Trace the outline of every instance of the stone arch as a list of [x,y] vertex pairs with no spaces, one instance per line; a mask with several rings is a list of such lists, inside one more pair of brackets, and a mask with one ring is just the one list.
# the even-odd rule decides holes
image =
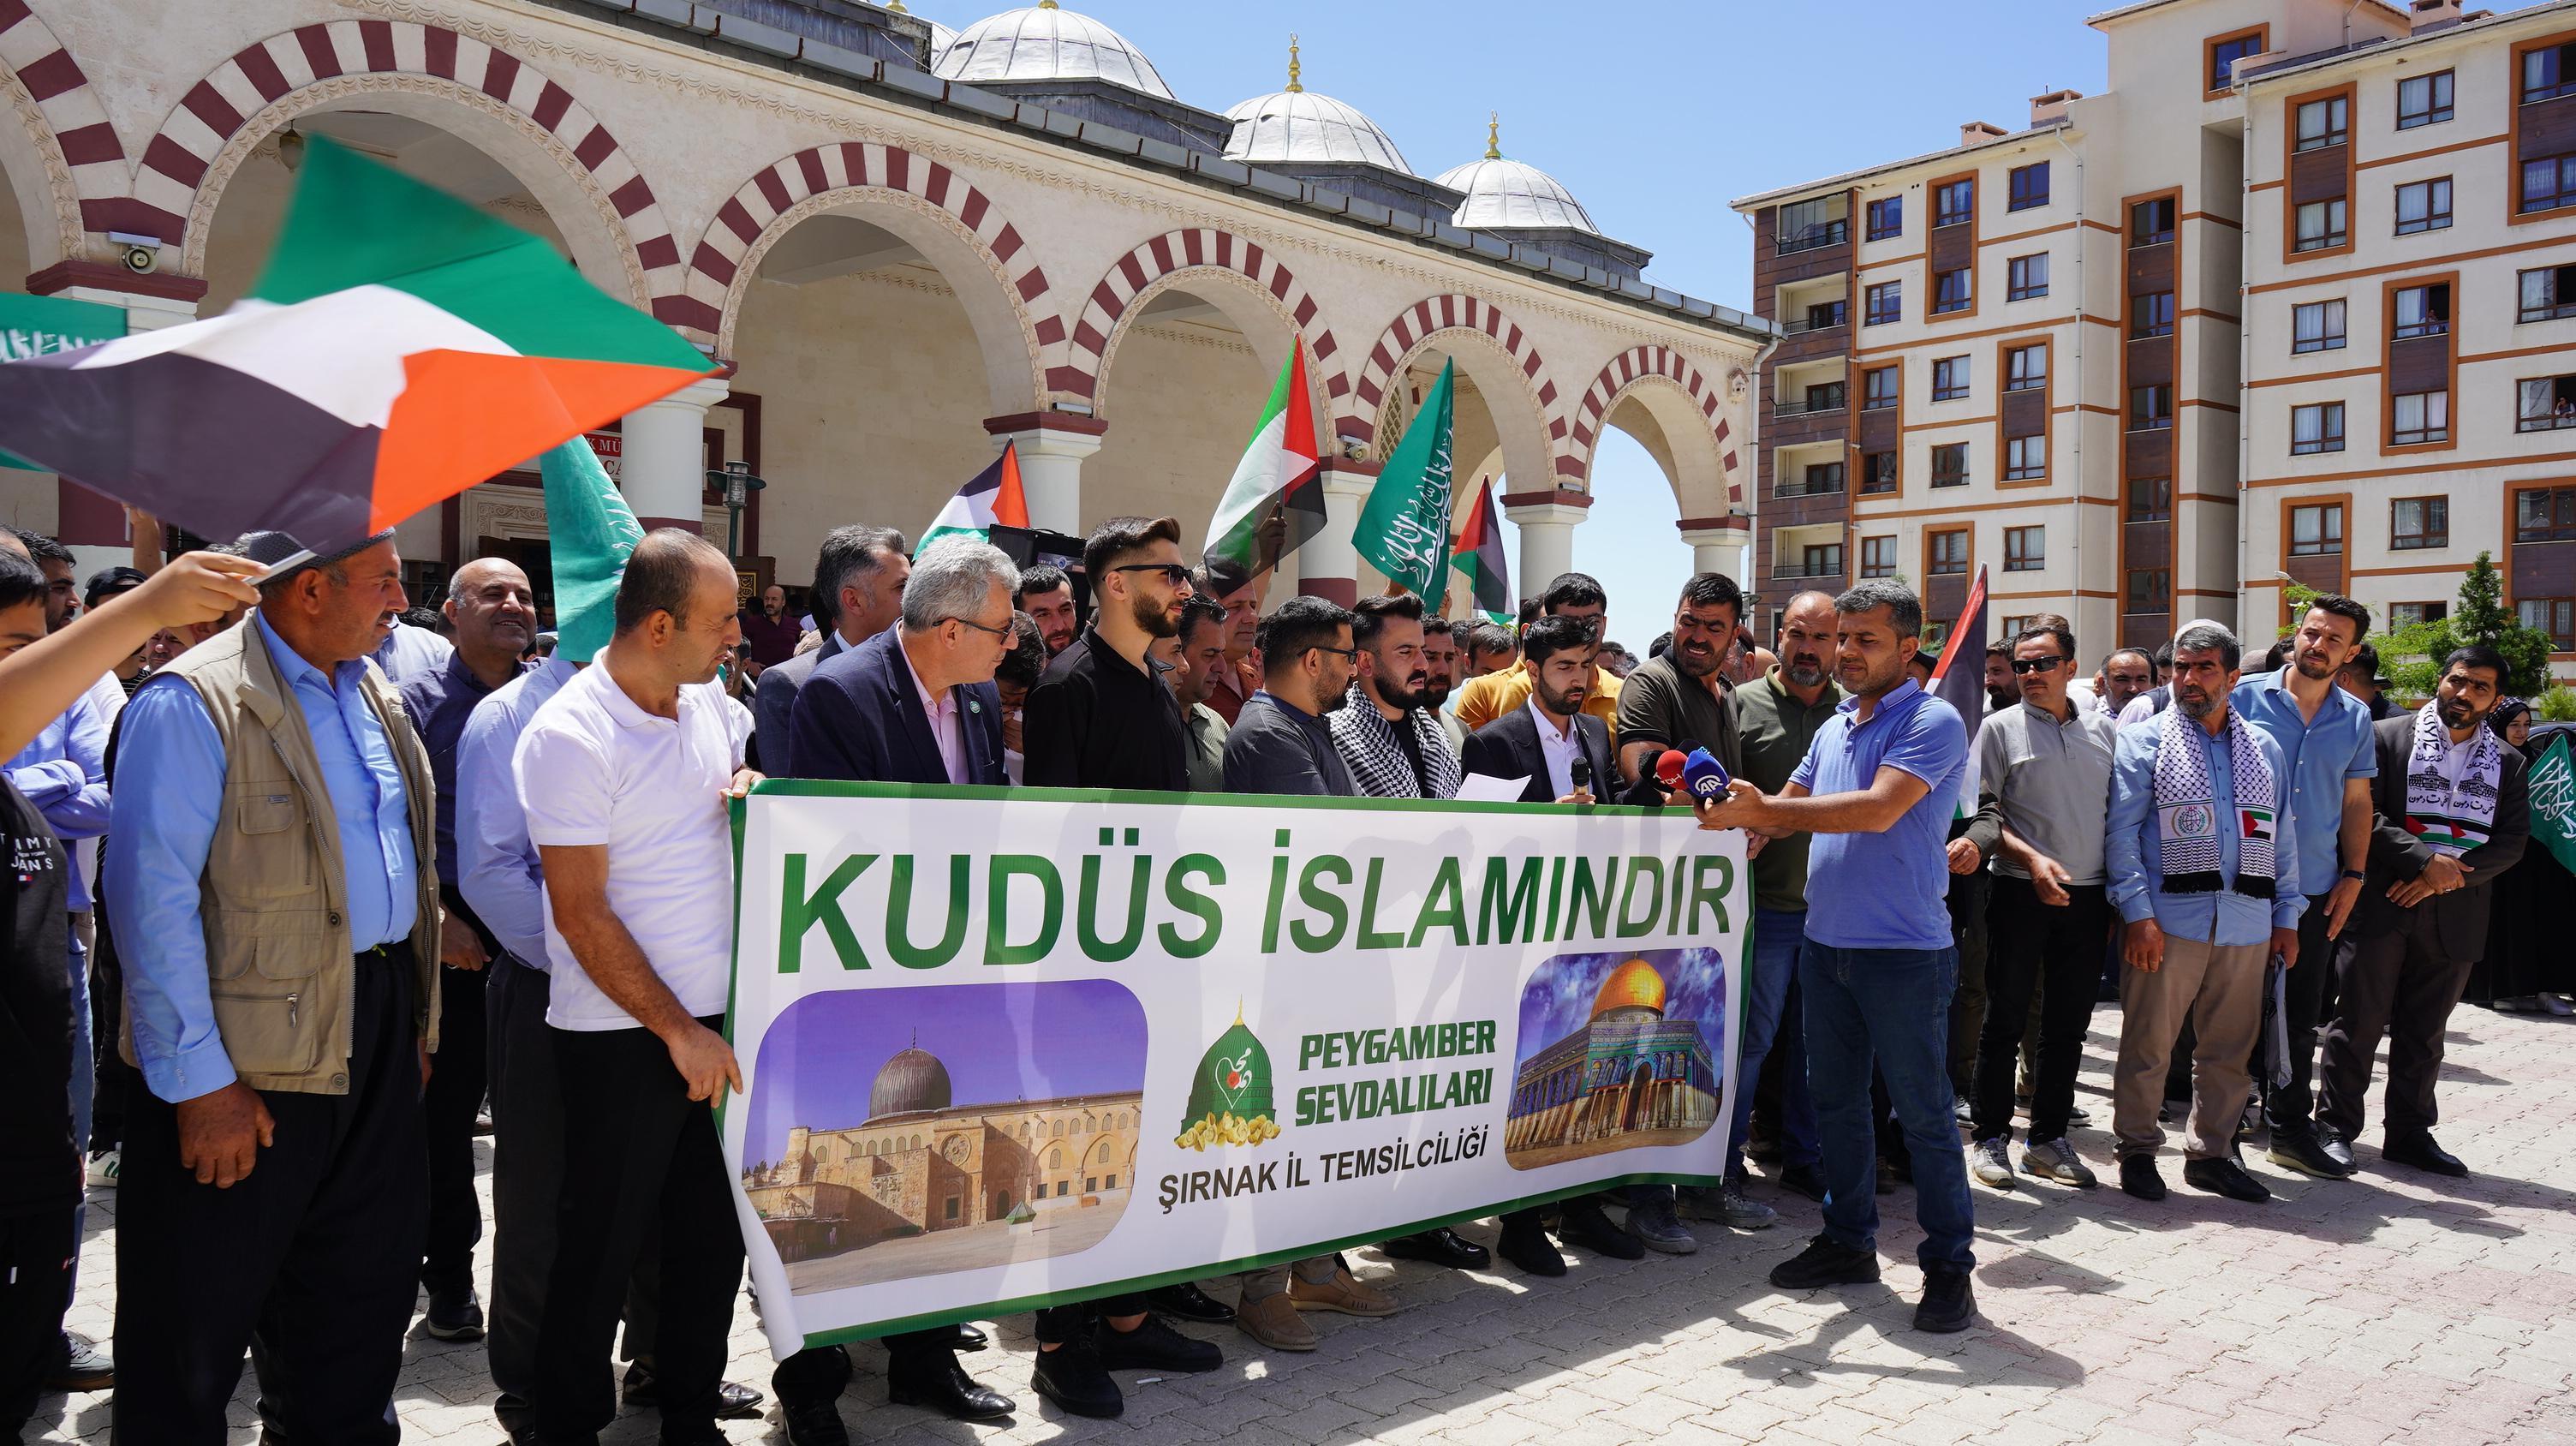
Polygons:
[[260,140],[295,116],[364,94],[369,103],[449,130],[475,145],[527,187],[558,225],[586,276],[639,305],[681,284],[677,242],[647,180],[607,128],[568,91],[511,54],[446,28],[405,21],[359,19],[310,24],[238,51],[187,92],[145,149],[134,179],[131,215],[143,229],[181,247],[181,270],[202,275],[208,235],[224,185]]
[[[767,167],[741,186],[718,211],[689,259],[684,287],[654,297],[655,315],[729,357],[748,286],[768,250],[803,220],[826,212],[864,208],[866,219],[920,250],[950,283],[976,331],[998,414],[1036,410],[1042,352],[1064,335],[1064,323],[1048,303],[1050,283],[1032,248],[983,191],[946,166],[897,146],[868,142],[843,142],[804,149]],[[994,282],[990,289],[973,284],[978,270]]]
[[[1569,430],[1557,407],[1559,393],[1544,359],[1527,333],[1496,306],[1474,296],[1452,293],[1425,298],[1396,316],[1371,346],[1337,427],[1346,436],[1374,438],[1385,398],[1414,356],[1436,340],[1467,343],[1446,348],[1486,398],[1515,490],[1526,491],[1547,488],[1564,468],[1555,454]],[[1525,409],[1507,405],[1514,394],[1526,399]]]
[[[1110,359],[1130,320],[1162,291],[1203,279],[1217,282],[1201,295],[1250,336],[1264,315],[1283,323],[1292,334],[1306,334],[1319,428],[1349,387],[1337,358],[1341,346],[1330,327],[1319,322],[1321,307],[1276,254],[1219,228],[1189,228],[1158,235],[1122,256],[1093,287],[1069,336],[1051,350],[1046,383],[1053,394],[1091,403],[1105,416],[1103,389]],[[1258,298],[1259,313],[1244,308],[1246,297]]]
[[[1587,388],[1577,408],[1560,465],[1573,464],[1565,474],[1573,484],[1589,490],[1591,468],[1601,434],[1621,404],[1633,398],[1651,414],[1676,450],[1676,463],[1697,438],[1708,438],[1708,455],[1714,467],[1711,484],[1722,489],[1705,496],[1680,496],[1686,516],[1703,504],[1741,505],[1741,472],[1730,423],[1722,413],[1725,397],[1697,366],[1669,347],[1640,345],[1619,354],[1603,367]],[[1676,477],[1676,493],[1687,494],[1687,480]]]
[[54,31],[21,0],[0,0],[0,89],[20,123],[15,127],[0,126],[0,169],[5,169],[25,221],[31,269],[41,270],[65,259],[82,259],[88,233],[127,229],[120,204],[127,177],[125,151],[82,67]]

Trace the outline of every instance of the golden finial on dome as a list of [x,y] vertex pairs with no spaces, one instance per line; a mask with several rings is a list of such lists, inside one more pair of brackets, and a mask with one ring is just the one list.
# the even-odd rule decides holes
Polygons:
[[1303,87],[1300,79],[1301,67],[1298,38],[1297,34],[1292,32],[1286,91],[1290,93],[1302,93]]
[[1056,0],[1039,0],[1038,8],[1051,10],[1059,8]]
[[886,0],[885,7],[891,14],[908,14],[903,0]]
[[1499,112],[1489,112],[1489,132],[1487,149],[1483,158],[1490,160],[1502,160],[1502,154],[1499,149]]

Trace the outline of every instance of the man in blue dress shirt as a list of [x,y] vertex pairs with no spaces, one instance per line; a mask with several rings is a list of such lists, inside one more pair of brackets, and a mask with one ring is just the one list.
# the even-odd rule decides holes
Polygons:
[[[437,898],[430,763],[391,686],[366,659],[406,601],[388,533],[269,580],[251,617],[184,654],[139,691],[123,720],[107,863],[108,907],[124,949],[129,1009],[125,1050],[148,1089],[130,1108],[119,1214],[117,1334],[123,1377],[114,1408],[119,1439],[186,1445],[227,1440],[226,1412],[246,1345],[255,1353],[265,1431],[282,1440],[365,1444],[399,1439],[391,1398],[415,1295],[425,1215],[426,1176],[420,1098],[424,1052],[436,1047]],[[245,540],[254,561],[280,561],[296,545],[269,533]]]

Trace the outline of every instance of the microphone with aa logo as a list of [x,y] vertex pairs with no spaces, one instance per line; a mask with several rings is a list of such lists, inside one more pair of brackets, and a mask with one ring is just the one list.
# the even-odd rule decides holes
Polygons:
[[1713,800],[1725,797],[1731,777],[1721,762],[1703,746],[1690,752],[1683,769],[1684,786],[1694,800]]

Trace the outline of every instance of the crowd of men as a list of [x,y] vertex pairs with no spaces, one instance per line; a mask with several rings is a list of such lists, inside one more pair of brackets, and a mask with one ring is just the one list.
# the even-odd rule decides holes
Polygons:
[[[2107,982],[2123,1001],[2109,1121],[2121,1189],[2158,1200],[2168,1076],[2188,1057],[2183,1181],[2238,1201],[2266,1199],[2238,1141],[2266,1128],[2273,1162],[2323,1180],[2353,1174],[2375,1049],[2391,1044],[2379,1161],[2461,1175],[2432,1134],[2444,1023],[2483,944],[2489,888],[2525,847],[2524,758],[2487,726],[2508,670],[2482,646],[2452,653],[2430,702],[2386,717],[2338,680],[2367,646],[2367,610],[2327,596],[2298,619],[2272,670],[2247,673],[2238,637],[2208,621],[2085,670],[2068,623],[2046,615],[1986,652],[1981,718],[1936,697],[1920,602],[1889,580],[1791,599],[1765,649],[1730,578],[1693,576],[1646,660],[1605,669],[1606,589],[1578,572],[1548,581],[1517,628],[1446,621],[1410,595],[1263,604],[1270,578],[1220,558],[1189,562],[1175,519],[1113,518],[1089,534],[1076,572],[951,538],[915,557],[900,532],[849,525],[822,540],[804,622],[778,587],[740,613],[733,562],[694,532],[658,530],[633,547],[610,609],[560,618],[544,652],[530,579],[497,557],[458,570],[432,630],[411,625],[391,534],[318,558],[276,533],[91,580],[84,614],[66,549],[0,533],[0,823],[12,853],[0,1058],[14,1103],[0,1118],[0,1426],[15,1432],[42,1390],[109,1386],[123,1440],[220,1442],[247,1349],[267,1440],[360,1443],[399,1439],[391,1397],[407,1330],[483,1342],[512,1441],[590,1442],[625,1404],[658,1408],[665,1443],[708,1443],[765,1397],[723,1377],[745,1258],[710,1104],[742,1080],[723,1030],[734,912],[725,803],[765,777],[1441,800],[1472,774],[1519,781],[1526,804],[1672,806],[1748,836],[1754,901],[1730,1159],[1717,1190],[1633,1187],[1504,1215],[1492,1249],[1445,1228],[1383,1243],[1396,1259],[1561,1276],[1567,1248],[1627,1259],[1698,1248],[1686,1218],[1752,1231],[1779,1218],[1749,1187],[1748,1139],[1823,1212],[1817,1236],[1769,1277],[1790,1291],[1878,1279],[1879,1194],[1910,1182],[1924,1234],[1918,1328],[1955,1332],[1975,1317],[1972,1186],[2096,1183],[2070,1136],[2091,1013]],[[1260,1351],[1314,1350],[1313,1312],[1387,1317],[1400,1302],[1331,1253],[1237,1277],[1041,1309],[1032,1388],[1068,1413],[1117,1416],[1121,1373],[1215,1370],[1225,1346],[1173,1323],[1230,1326]],[[886,1337],[889,1396],[973,1420],[1015,1409],[960,1364],[985,1334],[951,1325]],[[64,1331],[85,1175],[119,1190],[115,1359]],[[849,1347],[782,1359],[768,1383],[797,1446],[842,1444]],[[475,1292],[475,1139],[487,1107],[494,1150],[489,1303]],[[1693,800],[1657,772],[1663,753],[1701,748],[1734,777],[1722,798]]]

